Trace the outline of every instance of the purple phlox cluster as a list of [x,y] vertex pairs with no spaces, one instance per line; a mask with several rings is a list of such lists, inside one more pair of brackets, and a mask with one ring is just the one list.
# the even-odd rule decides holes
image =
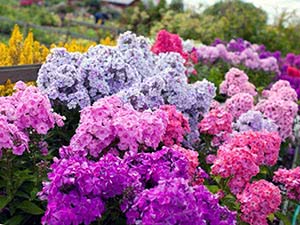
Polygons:
[[220,40],[215,42],[212,46],[203,45],[197,48],[198,58],[200,62],[212,64],[220,60],[228,63],[233,66],[243,65],[251,69],[256,70],[260,70],[277,74],[279,73],[279,67],[277,58],[277,54],[264,54],[262,58],[260,54],[264,53],[264,49],[260,46],[256,44],[252,44],[249,42],[242,39],[235,40],[231,40],[228,44],[224,43]]
[[51,171],[48,175],[49,182],[44,182],[43,190],[39,193],[40,199],[48,201],[46,212],[42,220],[42,224],[61,225],[78,225],[83,223],[86,225],[101,217],[105,210],[105,201],[110,198],[120,195],[128,188],[133,187],[138,178],[138,174],[131,173],[128,166],[119,158],[108,153],[97,162],[89,161],[85,157],[77,156],[72,156],[68,158],[55,159],[51,167]]
[[254,85],[247,80],[249,79],[247,75],[245,72],[236,68],[232,68],[226,73],[225,78],[225,79],[220,85],[220,92],[221,94],[225,94],[228,96],[232,96],[239,93],[247,93],[253,96],[256,96],[257,94],[256,90]]
[[250,110],[254,107],[254,100],[253,96],[247,93],[240,93],[232,96],[231,98],[227,99],[224,106],[226,111],[230,113],[231,113],[232,117],[235,119],[239,118],[243,113],[245,113]]
[[214,225],[231,225],[236,224],[235,214],[226,208],[219,205],[217,197],[213,195],[202,185],[192,187],[188,185],[187,181],[182,178],[174,178],[172,179],[160,181],[156,187],[142,192],[135,198],[134,204],[126,214],[129,224],[142,224],[146,225],[163,224],[189,224],[193,217],[193,223],[199,225],[211,224]]
[[[118,197],[122,212],[128,213],[128,221],[133,221],[130,215],[138,195],[148,190],[154,190],[163,182],[170,179],[176,182],[176,178],[181,179],[186,186],[186,188],[198,190],[198,186],[190,187],[189,185],[194,183],[195,175],[199,179],[205,179],[207,176],[195,161],[198,154],[193,151],[175,146],[171,148],[164,147],[160,150],[156,152],[148,153],[143,152],[132,155],[125,154],[123,159],[110,153],[106,154],[96,161],[88,160],[86,151],[82,150],[77,150],[73,151],[72,147],[64,147],[60,149],[60,159],[55,158],[51,167],[51,171],[48,175],[48,181],[43,183],[43,189],[39,194],[40,199],[48,201],[47,209],[42,221],[43,224],[63,224],[67,225],[84,223],[89,224],[102,216],[106,209],[106,203],[113,198]],[[219,216],[210,218],[210,212],[202,218],[209,220],[218,221],[235,221],[235,214],[218,204],[218,199],[205,189],[205,192],[191,192],[189,196],[194,198],[185,200],[187,205],[191,204],[204,204],[201,209],[205,213],[205,205]],[[192,202],[202,193],[210,197],[205,204],[202,202],[202,198],[197,202]],[[174,208],[181,208],[181,198],[172,204]],[[182,194],[181,189],[175,189],[171,192],[176,196]],[[171,218],[172,212],[164,211]],[[183,214],[192,212],[189,208]],[[213,199],[214,204],[210,205]]]
[[290,86],[288,81],[278,80],[272,87],[269,91],[264,91],[262,95],[266,98],[260,100],[256,106],[255,110],[262,112],[265,116],[273,120],[278,127],[278,131],[280,135],[283,140],[287,138],[292,137],[293,133],[293,123],[298,111],[298,106],[296,102],[297,98],[296,92]]
[[273,120],[270,119],[265,117],[261,112],[253,110],[249,110],[248,112],[242,114],[233,125],[234,129],[240,132],[249,131],[247,130],[258,131],[265,130],[271,132],[276,132],[278,131],[278,127]]
[[[6,148],[12,148],[13,154],[22,155],[25,150],[29,150],[28,147],[31,132],[41,135],[44,135],[57,124],[59,126],[63,126],[63,117],[53,112],[49,99],[40,93],[38,88],[31,86],[27,87],[24,83],[19,81],[15,86],[16,92],[12,96],[0,97],[0,111],[2,124],[1,127],[2,132],[1,133],[2,145],[1,149]],[[45,152],[45,147],[40,149]]]

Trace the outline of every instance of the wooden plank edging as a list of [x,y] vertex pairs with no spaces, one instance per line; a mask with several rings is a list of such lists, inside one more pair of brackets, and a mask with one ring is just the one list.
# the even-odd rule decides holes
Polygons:
[[0,84],[4,84],[9,78],[12,82],[16,82],[20,80],[25,81],[36,81],[38,74],[38,72],[42,64],[34,64],[30,65],[24,65],[12,66],[8,66],[0,67]]

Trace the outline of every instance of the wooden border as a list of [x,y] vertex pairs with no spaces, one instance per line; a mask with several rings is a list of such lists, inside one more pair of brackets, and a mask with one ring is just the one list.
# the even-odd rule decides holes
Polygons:
[[28,65],[10,66],[0,67],[0,84],[4,84],[9,78],[12,82],[16,82],[20,80],[25,81],[36,81],[38,74],[38,72],[42,64],[31,64],[33,65]]

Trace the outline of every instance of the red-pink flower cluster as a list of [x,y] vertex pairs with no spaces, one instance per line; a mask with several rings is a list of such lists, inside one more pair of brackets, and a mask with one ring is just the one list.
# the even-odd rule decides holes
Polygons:
[[169,32],[165,30],[162,30],[157,33],[156,40],[154,44],[151,49],[152,52],[156,54],[163,53],[172,52],[176,52],[180,54],[187,62],[188,58],[188,55],[185,51],[184,53],[181,37],[176,34],[169,33]]
[[225,105],[225,110],[230,113],[233,117],[235,119],[239,118],[240,115],[248,111],[254,107],[254,101],[253,96],[247,93],[241,93],[234,95],[230,98],[226,100]]
[[283,183],[284,184],[287,191],[287,194],[288,198],[298,201],[300,201],[300,167],[296,167],[296,168],[288,170],[286,169],[280,169],[274,173],[274,175],[273,180],[276,182]]
[[265,116],[273,120],[279,128],[278,131],[282,139],[285,139],[292,136],[292,132],[294,119],[297,114],[298,110],[298,106],[296,102],[297,98],[296,92],[290,86],[288,81],[280,80],[273,85],[270,91],[263,91],[263,95],[266,99],[261,99],[257,105],[256,104],[255,110],[261,111]]
[[247,74],[243,71],[236,68],[232,68],[226,73],[225,78],[225,79],[220,85],[220,92],[221,94],[225,94],[228,96],[232,96],[236,94],[243,93],[247,93],[253,96],[257,95],[257,93],[253,84],[248,81],[249,78],[248,78]]
[[198,126],[199,128],[201,133],[206,133],[214,136],[212,141],[215,146],[219,145],[228,139],[230,134],[232,131],[232,126],[231,128],[232,121],[232,117],[230,113],[226,111],[221,107],[216,107],[218,108],[211,109],[208,114],[206,114],[199,124]]
[[176,107],[172,105],[164,105],[160,107],[160,111],[161,110],[165,111],[168,115],[168,122],[165,133],[163,137],[163,142],[165,146],[171,146],[175,144],[179,144],[183,141],[184,137],[184,135],[191,131],[189,126],[188,119],[184,117],[182,113],[176,110]]
[[223,145],[218,149],[217,156],[213,161],[212,174],[219,175],[224,178],[228,178],[231,177],[228,185],[232,193],[237,194],[241,192],[245,188],[246,184],[250,182],[251,178],[259,173],[259,165],[269,165],[271,166],[275,164],[278,158],[281,140],[277,133],[271,133],[263,131],[258,132],[248,131],[247,132],[236,134],[230,141]]
[[237,195],[237,198],[241,204],[241,213],[242,211],[241,219],[251,225],[268,225],[267,216],[274,212],[278,210],[278,208],[281,203],[281,196],[279,188],[273,184],[264,180],[259,180],[247,185],[245,189],[241,194]]

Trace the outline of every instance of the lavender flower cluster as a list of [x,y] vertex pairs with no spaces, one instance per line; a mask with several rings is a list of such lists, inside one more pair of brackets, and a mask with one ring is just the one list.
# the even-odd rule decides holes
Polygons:
[[270,119],[264,116],[261,112],[252,110],[249,110],[249,111],[241,115],[236,122],[236,123],[233,124],[233,128],[239,131],[240,132],[248,131],[249,130],[256,131],[260,131],[265,130],[269,132],[278,132],[278,127],[273,120]]
[[264,54],[265,52],[263,47],[256,44],[251,44],[250,42],[241,39],[233,40],[226,44],[220,41],[216,41],[212,46],[201,45],[197,50],[199,60],[205,63],[209,63],[213,64],[219,60],[225,61],[233,66],[242,65],[254,70],[261,70],[267,72],[279,73],[279,68],[277,58],[281,57],[274,54]]

